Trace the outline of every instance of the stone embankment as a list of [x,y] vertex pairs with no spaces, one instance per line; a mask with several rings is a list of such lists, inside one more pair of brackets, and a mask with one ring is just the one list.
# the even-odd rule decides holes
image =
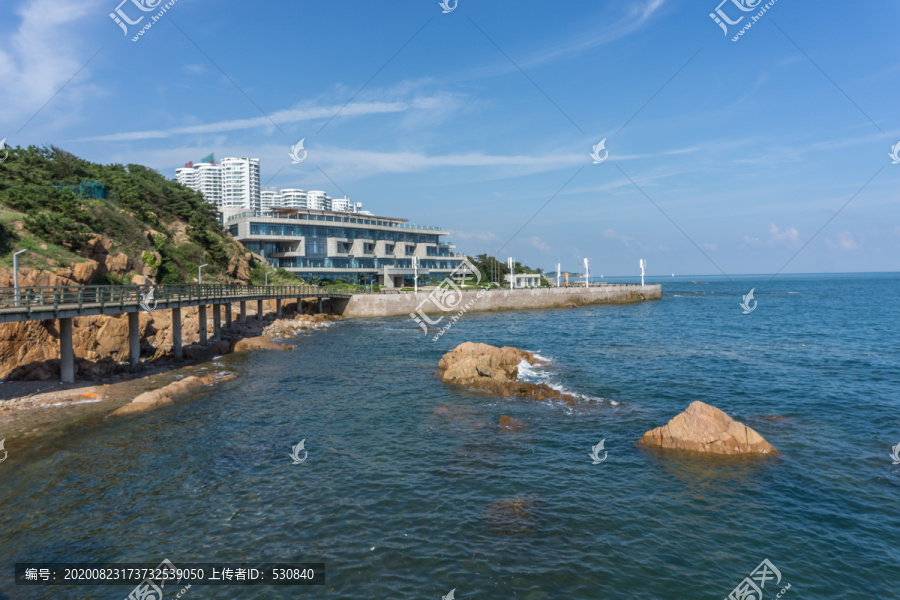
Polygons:
[[599,303],[626,303],[661,299],[661,285],[635,285],[613,284],[609,285],[596,285],[588,287],[514,289],[469,290],[454,294],[430,296],[434,290],[420,290],[417,295],[411,292],[405,293],[356,295],[347,300],[334,300],[335,312],[347,317],[378,317],[417,314],[420,310],[431,318],[437,319],[442,313],[456,313],[464,306],[470,311],[487,311],[550,308],[566,308]]

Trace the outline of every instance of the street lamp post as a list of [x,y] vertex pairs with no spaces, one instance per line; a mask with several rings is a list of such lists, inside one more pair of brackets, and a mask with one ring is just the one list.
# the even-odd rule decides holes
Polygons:
[[203,268],[209,265],[207,264],[203,264],[198,267],[198,285],[202,285],[202,268]]
[[18,255],[23,253],[27,251],[27,249],[24,249],[14,253],[13,258],[13,272],[14,284],[15,306],[19,307],[20,302],[20,298],[18,278]]

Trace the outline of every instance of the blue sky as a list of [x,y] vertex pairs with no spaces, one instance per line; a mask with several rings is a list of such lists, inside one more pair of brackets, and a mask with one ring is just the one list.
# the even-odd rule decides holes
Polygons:
[[[658,0],[556,3],[530,1],[491,3],[462,0],[446,15],[436,0],[375,2],[180,0],[135,43],[130,38],[150,17],[125,34],[109,17],[120,0],[6,0],[0,7],[0,78],[3,88],[0,134],[11,145],[56,145],[95,162],[143,163],[172,178],[176,168],[206,155],[260,157],[263,184],[346,193],[375,213],[446,228],[462,253],[500,252],[534,266],[579,269],[582,257],[590,257],[596,274],[633,275],[643,257],[651,274],[897,271],[900,252],[900,168],[887,155],[900,139],[900,66],[894,28],[900,17],[897,3],[777,2],[735,43],[708,17],[719,2]],[[302,137],[310,156],[301,164],[292,165],[287,152]],[[589,156],[593,145],[605,137],[609,158],[598,165]],[[757,12],[740,12],[730,0],[721,7],[732,19],[747,14],[734,33]],[[121,9],[133,19],[142,14],[129,0]]]

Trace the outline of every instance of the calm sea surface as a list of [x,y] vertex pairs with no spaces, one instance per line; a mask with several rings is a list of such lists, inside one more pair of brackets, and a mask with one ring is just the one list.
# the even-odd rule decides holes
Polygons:
[[[803,276],[716,278],[664,279],[662,301],[553,310],[467,314],[435,344],[408,319],[349,320],[300,340],[294,352],[259,352],[223,357],[215,368],[240,373],[240,377],[171,407],[138,418],[61,420],[57,429],[25,446],[7,438],[10,457],[0,465],[0,599],[124,599],[132,587],[23,587],[12,583],[12,564],[23,561],[142,562],[325,562],[325,587],[191,587],[184,600],[270,598],[439,599],[455,588],[455,598],[722,600],[766,558],[782,573],[781,586],[767,582],[764,599],[791,583],[783,599],[900,599],[900,465],[891,465],[890,448],[900,442],[900,274]],[[549,358],[552,366],[527,374],[585,396],[578,408],[488,396],[445,385],[434,374],[441,355],[466,340],[521,347]],[[783,453],[763,460],[710,460],[641,450],[632,443],[647,430],[665,423],[696,399],[712,404],[756,429]],[[527,423],[521,431],[500,431],[497,420],[505,414]],[[741,315],[740,298],[755,286],[758,309]],[[289,451],[305,438],[307,462],[292,466]],[[588,452],[603,439],[609,458],[594,466]]]

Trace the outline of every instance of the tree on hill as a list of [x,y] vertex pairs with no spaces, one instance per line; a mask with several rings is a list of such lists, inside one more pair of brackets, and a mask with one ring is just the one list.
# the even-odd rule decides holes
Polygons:
[[[9,157],[0,167],[0,257],[8,256],[16,242],[43,256],[47,265],[76,259],[94,234],[103,234],[129,256],[146,257],[155,266],[158,283],[184,283],[192,281],[199,264],[210,263],[204,274],[212,282],[226,277],[230,261],[243,251],[241,246],[229,238],[219,223],[216,209],[199,194],[142,165],[102,165],[89,162],[56,147],[9,148]],[[170,229],[183,230],[183,236],[174,235]],[[102,190],[102,197],[92,196],[98,190]],[[91,194],[84,192],[86,183]]]

